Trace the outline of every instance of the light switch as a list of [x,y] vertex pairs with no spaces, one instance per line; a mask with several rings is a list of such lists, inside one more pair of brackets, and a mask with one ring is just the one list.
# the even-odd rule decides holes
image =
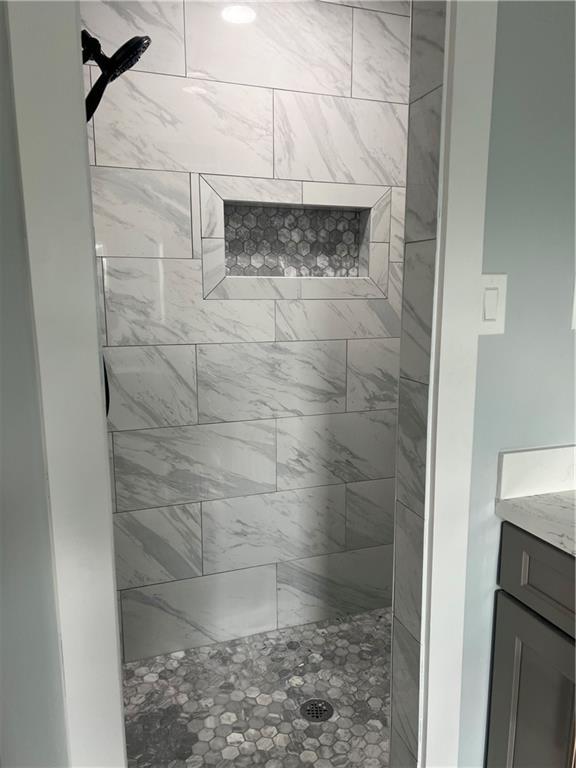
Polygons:
[[481,277],[482,301],[482,313],[479,332],[481,335],[494,334],[504,334],[507,279],[507,275],[499,274],[483,274]]
[[483,320],[495,322],[497,319],[499,292],[497,288],[491,287],[484,290],[484,297]]

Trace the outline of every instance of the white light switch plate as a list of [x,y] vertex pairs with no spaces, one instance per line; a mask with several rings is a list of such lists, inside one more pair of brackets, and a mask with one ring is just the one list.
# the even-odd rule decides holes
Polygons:
[[481,289],[482,295],[481,308],[480,327],[479,331],[480,335],[499,334],[503,334],[505,329],[506,294],[507,286],[507,275],[503,274],[481,274]]

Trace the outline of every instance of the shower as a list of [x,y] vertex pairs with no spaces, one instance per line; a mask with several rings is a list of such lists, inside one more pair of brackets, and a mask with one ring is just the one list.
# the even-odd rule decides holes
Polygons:
[[82,51],[82,59],[84,64],[90,61],[95,61],[102,73],[86,97],[86,114],[87,122],[91,119],[99,103],[108,84],[117,78],[137,63],[152,41],[149,36],[135,36],[122,45],[112,56],[108,57],[102,51],[100,41],[83,29],[81,33]]

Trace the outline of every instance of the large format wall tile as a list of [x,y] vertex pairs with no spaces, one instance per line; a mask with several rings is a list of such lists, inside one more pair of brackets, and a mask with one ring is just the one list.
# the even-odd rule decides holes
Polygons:
[[357,9],[354,13],[353,78],[352,95],[357,98],[363,98],[402,103],[408,103],[409,81],[410,19],[406,17]]
[[394,614],[415,638],[420,638],[423,554],[423,519],[399,502],[396,507],[396,517],[394,543]]
[[417,768],[417,758],[411,753],[396,729],[392,726],[390,733],[390,754],[389,765],[395,768]]
[[426,468],[427,415],[428,395],[428,389],[427,385],[401,378],[400,383],[398,426],[397,498],[412,510],[423,517],[424,511]]
[[411,51],[410,100],[413,101],[442,84],[444,61],[444,43],[446,3],[439,0],[415,0],[412,5],[412,32]]
[[394,476],[396,410],[359,413],[335,414],[282,419],[277,424],[278,489],[297,488],[390,477]]
[[410,106],[410,114],[408,142],[410,149],[408,161],[406,192],[406,243],[436,238],[437,218],[440,138],[441,118],[442,88],[438,88]]
[[418,708],[419,686],[419,667],[420,645],[396,618],[393,623],[393,640],[392,644],[393,664],[392,687],[392,726],[396,729],[409,751],[413,754],[418,754]]
[[352,11],[348,8],[316,3],[289,2],[248,4],[255,12],[255,20],[250,24],[232,24],[222,19],[222,4],[215,2],[186,2],[187,49],[187,68],[190,76],[283,89],[340,95],[350,95]]
[[407,106],[373,101],[275,91],[274,97],[275,175],[282,178],[318,181],[334,181],[364,184],[405,185]]
[[200,421],[237,421],[245,419],[325,413],[345,410],[346,380],[346,343],[342,341],[302,342],[253,344],[203,345],[198,346],[198,374]]
[[344,549],[345,539],[345,487],[341,485],[273,493],[244,498],[228,499],[203,503],[202,512],[204,567],[205,573],[229,570],[340,551]]
[[240,300],[204,301],[202,295],[202,272],[199,260],[105,259],[105,278],[108,342],[112,345],[165,344],[274,340],[274,301],[247,302]]
[[184,22],[184,10],[182,2],[169,0],[153,1],[107,2],[103,0],[82,0],[81,7],[82,24],[89,32],[100,40],[104,52],[110,56],[129,39],[135,36],[150,36],[153,42],[140,60],[133,66],[137,70],[178,75],[185,75]]
[[186,502],[275,491],[275,422],[263,421],[233,424],[220,424],[114,433],[114,451],[117,505],[119,512]]
[[104,350],[110,390],[110,407],[108,417],[109,428],[113,430],[132,430],[153,427],[188,425],[195,424],[198,419],[197,408],[195,347],[171,345],[151,347],[111,347]]
[[96,150],[98,164],[140,168],[221,173],[250,176],[272,176],[272,90],[146,73],[130,72],[124,74],[108,91],[95,116]]
[[96,167],[91,169],[93,209],[97,256],[108,257],[155,257],[192,258],[190,196],[188,175],[179,173]]
[[433,309],[436,240],[417,243],[408,243],[405,252],[401,352],[401,376],[425,383],[429,381],[432,318]]
[[352,549],[365,548],[380,544],[393,544],[395,485],[395,478],[375,480],[351,483],[346,486],[346,549]]
[[387,299],[354,299],[352,300],[306,300],[278,301],[276,321],[277,340],[331,339],[390,337],[400,337],[400,317]]
[[202,556],[200,504],[188,504],[179,506],[120,513],[114,515],[114,534],[117,584],[120,589],[195,577],[202,574]]
[[129,590],[122,592],[122,610],[125,656],[127,661],[149,657],[181,649],[196,647],[276,629],[276,567],[272,565]]
[[372,339],[352,340],[348,341],[347,365],[348,369],[347,392],[347,411],[375,410],[396,407],[398,399],[398,379],[399,369],[400,339],[391,338],[389,339]]
[[402,262],[404,257],[404,240],[405,218],[406,192],[405,188],[399,187],[392,188],[391,212],[390,231],[390,262]]
[[[88,160],[90,165],[94,165],[95,163],[94,134],[93,121],[92,119],[87,125],[88,151]],[[87,64],[83,68],[83,76],[84,96],[87,96],[91,89],[91,68]]]
[[392,545],[281,563],[278,564],[278,626],[283,627],[311,622],[388,606],[391,600],[392,558]]

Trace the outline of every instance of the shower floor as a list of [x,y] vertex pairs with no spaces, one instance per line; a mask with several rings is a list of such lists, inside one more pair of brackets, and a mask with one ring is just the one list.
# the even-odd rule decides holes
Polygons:
[[[259,634],[250,637],[128,663],[124,667],[124,694],[128,768],[201,768],[205,766],[232,767],[296,768],[311,764],[316,768],[379,768],[388,764],[390,704],[390,609],[381,609],[354,616]],[[335,713],[327,722],[309,722],[300,715],[300,705],[310,698],[328,699]]]

